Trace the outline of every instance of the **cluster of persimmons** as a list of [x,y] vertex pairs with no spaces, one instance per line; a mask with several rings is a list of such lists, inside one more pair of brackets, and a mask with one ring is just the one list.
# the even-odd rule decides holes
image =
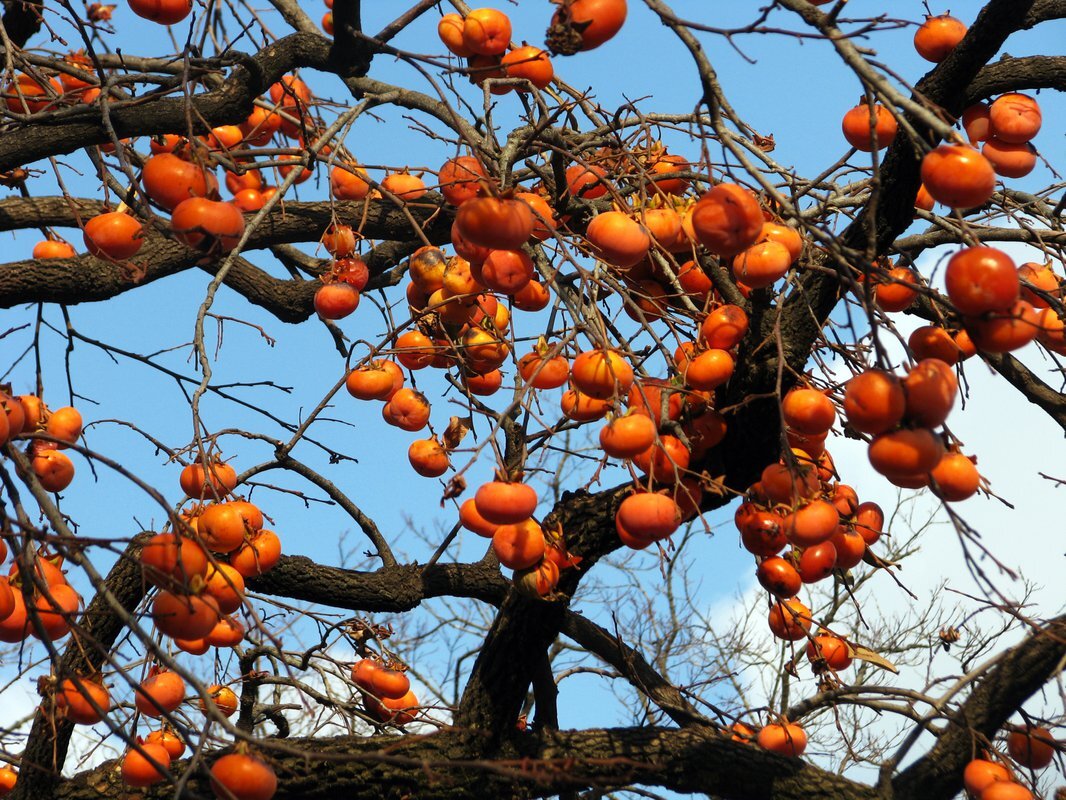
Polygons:
[[[245,235],[245,216],[260,211],[278,191],[263,178],[267,163],[287,185],[311,179],[317,160],[328,164],[333,199],[407,205],[440,198],[453,217],[450,250],[426,244],[407,260],[409,317],[346,374],[346,389],[358,400],[381,402],[384,422],[414,433],[430,427],[431,401],[406,380],[424,368],[446,370],[475,407],[501,390],[508,362],[517,370],[514,401],[529,405],[557,389],[560,417],[569,428],[596,422],[602,458],[631,463],[635,486],[618,504],[614,522],[621,544],[639,550],[663,541],[699,513],[708,479],[692,470],[726,435],[728,417],[715,408],[715,391],[731,381],[750,320],[741,305],[725,302],[703,266],[717,260],[745,298],[776,285],[811,247],[767,198],[726,179],[697,192],[693,164],[657,143],[631,150],[605,148],[564,168],[562,186],[501,187],[478,157],[459,154],[443,162],[432,185],[404,168],[375,179],[339,144],[307,149],[322,135],[311,88],[289,75],[270,88],[243,124],[217,127],[201,138],[169,134],[153,139],[138,178],[145,199],[169,216],[169,235],[211,257],[231,252]],[[926,324],[909,337],[912,362],[902,373],[870,367],[840,385],[818,387],[806,379],[780,399],[787,447],[748,490],[734,518],[744,547],[755,556],[758,581],[772,597],[768,626],[778,639],[807,642],[806,655],[820,677],[848,668],[856,650],[846,638],[816,625],[810,609],[797,599],[802,587],[878,559],[870,549],[881,535],[885,514],[840,480],[825,444],[841,410],[849,431],[868,440],[870,464],[896,486],[933,489],[945,502],[963,501],[982,487],[975,464],[942,428],[959,391],[954,365],[973,354],[1011,352],[1035,340],[1054,353],[1066,354],[1063,323],[1049,301],[1062,299],[1061,280],[1046,264],[1016,265],[996,248],[971,245],[952,255],[945,272],[948,327]],[[158,632],[192,655],[241,643],[245,579],[263,574],[279,561],[282,546],[255,505],[236,496],[237,474],[227,462],[206,455],[183,468],[180,485],[192,504],[172,530],[154,535],[142,548],[143,576],[155,587],[150,616]],[[1037,162],[1031,142],[1040,127],[1040,108],[1032,98],[1012,93],[968,110],[962,120],[970,143],[943,143],[924,156],[917,208],[969,209],[989,201],[999,177],[1022,178]],[[515,319],[567,301],[537,245],[550,240],[596,262],[632,319],[646,327],[676,312],[681,319],[659,378],[596,324],[586,326],[587,346],[568,334],[515,354]],[[581,566],[567,550],[565,531],[544,526],[536,517],[539,497],[519,471],[501,469],[457,508],[462,527],[486,538],[522,593],[551,599],[563,571]],[[437,33],[473,81],[494,94],[548,91],[555,74],[547,50],[513,44],[510,19],[493,8],[442,16]],[[50,411],[36,397],[0,395],[0,442],[32,433],[32,468],[43,489],[58,493],[70,485],[74,467],[60,449],[81,435],[81,416],[72,407]],[[66,635],[82,601],[66,582],[59,562],[41,555],[33,579],[37,616],[29,620],[14,564],[12,585],[0,578],[0,641],[18,641],[28,633],[55,641]],[[335,221],[319,239],[331,260],[313,300],[321,318],[340,321],[356,311],[369,278],[358,227]],[[71,102],[96,102],[92,61],[75,52],[57,79],[20,75],[2,96],[13,115],[34,115]],[[546,44],[552,55],[597,48],[622,28],[625,0],[575,0],[556,11]],[[401,662],[370,653],[351,669],[369,715],[400,726],[416,719],[418,704]],[[126,205],[85,221],[83,242],[92,256],[122,264],[137,258],[147,225]],[[886,313],[933,301],[916,272],[884,262],[878,274],[853,276],[857,294]],[[241,747],[211,767],[217,794],[249,800],[269,799],[277,781],[266,761]],[[187,744],[166,725],[138,742],[123,759],[122,776],[133,787],[158,783]],[[112,700],[100,676],[79,676],[53,686],[54,708],[76,724],[95,724],[108,712]],[[864,101],[843,117],[844,138],[867,153],[887,147],[898,133],[897,112]],[[155,720],[186,702],[186,684],[175,672],[153,665],[134,693],[137,711]],[[981,800],[1011,800],[1029,795],[1000,762],[978,759],[967,768],[966,787]],[[433,435],[410,444],[409,463],[420,476],[437,479],[448,475],[460,437]],[[755,733],[739,724],[733,735],[777,752],[799,756],[807,743],[802,726],[780,718]],[[966,32],[947,15],[929,18],[915,36],[915,47],[929,61],[941,61]],[[1047,731],[1031,729],[1010,734],[1009,753],[1021,765],[1037,769],[1051,760]],[[190,13],[191,0],[129,1],[134,12],[167,25]],[[231,688],[216,685],[205,713],[233,715],[239,703]],[[247,154],[280,138],[294,141],[300,154],[258,161]],[[34,248],[37,259],[75,257],[70,244],[51,237]],[[231,199],[223,202],[216,170],[222,165]],[[333,15],[327,12],[322,27],[333,33]]]

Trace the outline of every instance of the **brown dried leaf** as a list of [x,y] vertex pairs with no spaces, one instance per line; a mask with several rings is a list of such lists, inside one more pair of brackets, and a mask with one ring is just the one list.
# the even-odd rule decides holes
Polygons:
[[456,416],[452,416],[447,427],[442,436],[442,444],[446,451],[450,452],[458,447],[469,431],[472,425],[472,421],[471,417],[460,418]]
[[849,656],[865,661],[890,671],[895,674],[899,674],[897,667],[891,662],[876,652],[864,646],[850,642],[846,642]]

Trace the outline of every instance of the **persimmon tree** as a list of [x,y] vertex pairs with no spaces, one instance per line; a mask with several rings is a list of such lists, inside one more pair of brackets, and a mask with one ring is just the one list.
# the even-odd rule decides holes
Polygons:
[[[32,681],[36,708],[23,720],[0,700],[0,796],[313,798],[704,794],[726,798],[951,798],[1023,798],[1050,791],[1061,744],[1066,618],[1004,592],[1005,575],[964,501],[990,488],[951,426],[973,369],[992,369],[1008,391],[1066,429],[1061,373],[1064,338],[1061,131],[1046,129],[1066,84],[1066,56],[1005,54],[1025,31],[1062,28],[1064,0],[990,0],[974,8],[882,10],[870,3],[775,0],[726,28],[714,4],[572,0],[473,9],[458,0],[388,4],[388,23],[356,0],[322,6],[137,0],[117,5],[11,1],[4,4],[0,225],[34,256],[0,265],[4,352],[1,556],[11,564],[0,590],[7,698]],[[840,109],[841,138],[821,143],[822,163],[806,176],[776,156],[792,125],[767,133],[744,121],[752,88],[720,76],[713,53],[765,38],[833,55],[832,81],[853,83],[861,103]],[[933,496],[950,522],[980,596],[968,599],[1002,621],[978,637],[941,605],[909,607],[907,624],[881,617],[871,586],[922,555],[927,529],[905,537],[871,498],[890,486]],[[669,79],[686,87],[686,108],[663,108],[654,96],[611,107],[567,80],[568,66],[602,59],[622,81],[635,60],[610,41],[635,25],[670,33]],[[762,589],[745,623],[706,618],[694,591],[710,560],[740,549]],[[559,684],[577,674],[609,684],[631,724],[573,729],[560,725]],[[905,667],[932,627],[959,666],[924,679]],[[845,439],[866,446],[878,485],[855,484],[827,450]],[[408,462],[384,478],[379,471],[390,426],[405,432]],[[904,32],[924,60],[925,74],[907,74],[892,47]],[[271,344],[310,334],[317,344],[298,359],[270,358]],[[128,324],[121,307],[153,296],[151,323]],[[409,523],[375,521],[384,486]],[[93,401],[98,375],[134,402]],[[100,522],[118,498],[126,530]],[[419,136],[418,164],[402,143]]]

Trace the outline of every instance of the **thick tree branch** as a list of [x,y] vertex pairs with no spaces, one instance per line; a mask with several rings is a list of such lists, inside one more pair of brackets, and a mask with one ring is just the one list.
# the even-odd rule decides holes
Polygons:
[[[446,796],[451,800],[482,800],[486,797],[539,798],[580,789],[616,790],[630,786],[659,787],[677,792],[710,794],[728,800],[874,800],[875,791],[796,759],[784,758],[706,731],[646,727],[554,732],[509,736],[493,759],[485,759],[483,737],[461,732],[444,732],[426,736],[285,740],[286,752],[271,755],[279,779],[276,800],[396,800],[413,797]],[[63,783],[55,794],[56,800],[91,800],[127,796],[112,762]],[[143,792],[145,798],[160,799],[173,795],[166,786]],[[205,780],[198,776],[189,784],[190,790],[208,793]]]

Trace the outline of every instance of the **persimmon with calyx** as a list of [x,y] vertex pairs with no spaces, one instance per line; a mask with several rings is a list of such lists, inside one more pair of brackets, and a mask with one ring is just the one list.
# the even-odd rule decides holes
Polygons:
[[480,536],[491,539],[498,525],[487,520],[478,512],[475,498],[469,498],[460,505],[459,519],[462,526]]
[[40,632],[34,625],[29,625],[29,631],[33,636],[55,642],[69,633],[73,622],[81,606],[81,597],[70,585],[63,583],[50,586],[48,592],[52,598],[47,597],[43,592],[37,596],[34,606],[41,628]]
[[570,196],[590,200],[597,199],[606,195],[609,189],[606,182],[607,174],[605,170],[595,165],[576,164],[566,168],[565,175],[567,186],[567,191]]
[[625,22],[627,14],[626,0],[575,0],[556,11],[552,18],[548,31],[547,44],[554,54],[572,55],[578,52],[595,49],[616,35]]
[[183,679],[176,673],[154,668],[135,690],[135,707],[142,713],[150,717],[159,718],[162,714],[174,712],[184,700],[186,689]]
[[500,481],[496,480],[482,485],[477,491],[474,497],[477,511],[485,520],[498,525],[518,523],[530,518],[535,510],[538,500],[536,491],[525,483]]
[[586,229],[585,236],[597,258],[613,266],[625,269],[633,266],[646,256],[651,245],[651,240],[645,227],[627,214],[619,211],[609,211],[598,215],[592,219]]
[[56,710],[61,710],[70,721],[77,724],[92,725],[100,721],[111,708],[110,694],[100,681],[86,677],[66,678],[60,682],[55,697]]
[[996,138],[991,138],[983,145],[981,153],[989,162],[998,175],[1010,178],[1020,178],[1030,174],[1037,164],[1037,154],[1035,148],[1027,142],[1023,143],[1009,143]]
[[964,320],[964,325],[974,344],[979,350],[990,353],[1005,353],[1019,349],[1033,340],[1041,330],[1040,315],[1026,300],[1018,299],[1009,310],[988,312],[978,317],[971,317]]
[[80,413],[74,407],[66,406],[50,412],[46,421],[44,432],[61,441],[56,445],[60,449],[65,449],[67,445],[76,442],[82,432],[83,421]]
[[458,206],[478,196],[482,183],[487,177],[485,170],[480,161],[472,156],[458,156],[445,162],[440,169],[438,173],[439,190],[447,202],[453,205]]
[[569,419],[580,422],[592,421],[604,418],[612,406],[609,400],[590,397],[575,389],[570,389],[563,393],[560,403],[562,413]]
[[681,511],[676,501],[667,495],[650,492],[639,492],[624,498],[616,513],[616,523],[636,538],[656,541],[666,538],[676,531],[681,522]]
[[176,594],[169,591],[162,591],[157,594],[152,607],[152,616],[157,628],[163,633],[173,638],[196,639],[206,636],[218,622],[221,616],[217,602],[211,595],[188,595]]
[[121,769],[122,780],[130,786],[140,788],[148,787],[164,780],[171,761],[171,756],[166,747],[161,744],[145,742],[139,745],[140,751],[136,749],[130,749],[123,758]]
[[[208,196],[210,186],[207,173],[200,165],[169,152],[164,152],[152,156],[146,161],[141,176],[141,180],[147,194],[156,203],[167,211],[173,211],[184,201],[195,197],[204,198]],[[242,186],[241,188],[262,188]]]
[[914,46],[917,51],[925,60],[935,63],[943,61],[966,35],[967,26],[956,18],[948,14],[943,14],[938,16],[929,16],[916,31],[914,37]]
[[1004,311],[1011,308],[1020,295],[1020,286],[1017,269],[1011,257],[999,249],[985,246],[975,246],[959,251],[949,260],[945,273],[945,283],[948,296],[959,312],[969,315],[977,315],[992,311]]
[[953,406],[958,388],[958,382],[950,366],[937,359],[926,359],[911,367],[902,383],[905,396],[905,413],[907,418],[928,428],[938,427],[945,421]]
[[144,241],[142,224],[127,213],[121,211],[105,212],[85,222],[83,234],[85,246],[91,254],[99,258],[112,261],[122,261],[132,258],[140,249]]
[[351,284],[341,281],[323,284],[316,292],[314,296],[314,306],[316,311],[322,319],[337,320],[347,317],[357,309],[360,302],[360,294]]
[[883,433],[895,427],[903,417],[906,407],[906,398],[901,381],[894,374],[878,369],[870,369],[850,379],[846,385],[843,403],[844,412],[848,422],[854,429],[864,433],[875,434]]
[[837,671],[845,669],[851,665],[853,659],[849,654],[847,642],[837,636],[824,632],[816,635],[808,644],[806,650],[807,659],[813,664],[823,663],[825,667],[833,671]]
[[229,563],[242,577],[249,578],[264,574],[277,565],[281,555],[281,544],[280,539],[275,532],[267,529],[259,529],[248,535],[240,547],[229,554]]
[[378,698],[399,699],[405,696],[410,689],[410,680],[402,670],[393,669],[372,658],[365,658],[353,665],[351,673],[353,682],[362,690]]
[[520,359],[518,363],[519,373],[524,380],[536,389],[544,390],[557,388],[565,384],[569,378],[570,364],[563,355],[550,356],[546,346],[543,354],[537,350],[527,354]]
[[1028,95],[1017,93],[1007,93],[997,98],[989,108],[989,134],[1002,142],[1019,145],[1027,143],[1037,135],[1042,125],[1042,114],[1038,102]]
[[765,220],[758,202],[749,190],[736,184],[720,183],[702,196],[693,209],[691,221],[693,230],[699,242],[714,254],[726,257],[736,255],[756,242]]
[[206,497],[219,498],[229,493],[236,487],[237,477],[235,469],[224,461],[208,458],[206,469],[202,458],[196,460],[183,468],[179,478],[179,483],[186,496],[195,499],[202,499]]
[[910,307],[918,295],[919,280],[913,271],[907,267],[898,266],[888,269],[884,276],[878,276],[874,290],[874,298],[877,303],[884,311],[891,312],[903,311]]
[[170,581],[175,581],[180,584],[188,584],[194,575],[204,576],[207,572],[208,564],[207,556],[202,547],[192,539],[173,532],[157,534],[147,541],[141,551],[141,561],[145,577],[150,582],[156,585],[165,585]]
[[186,747],[184,742],[181,738],[173,729],[168,726],[164,726],[164,728],[150,732],[145,738],[145,743],[162,745],[166,749],[172,760],[179,758],[184,754]]
[[210,565],[204,581],[204,592],[216,601],[219,611],[223,614],[230,614],[235,612],[242,606],[245,587],[243,575],[235,568],[231,564],[218,562]]
[[383,698],[379,700],[369,695],[364,695],[364,705],[368,713],[380,722],[400,726],[416,721],[419,709],[418,700],[412,689],[410,690],[400,699]]
[[525,519],[514,523],[498,525],[492,536],[492,547],[498,559],[503,566],[517,570],[527,569],[539,563],[544,555],[546,543],[543,531],[540,525],[531,519]]
[[959,362],[963,356],[961,349],[950,333],[943,328],[931,325],[926,325],[914,329],[908,338],[908,346],[916,359],[921,360],[929,358],[937,358],[951,366]]
[[810,547],[826,541],[834,534],[839,523],[839,513],[834,505],[823,499],[815,499],[785,516],[783,523],[785,533],[791,542],[802,547]]
[[972,459],[958,452],[948,452],[943,456],[931,472],[937,494],[944,500],[952,502],[965,500],[977,493],[980,486],[980,476]]
[[380,183],[381,188],[402,200],[410,202],[421,198],[426,192],[425,182],[418,176],[404,171],[397,173],[390,173],[383,178]]
[[732,271],[736,280],[753,289],[768,288],[785,275],[794,259],[787,247],[779,242],[769,240],[754,244],[740,252],[732,261]]
[[761,586],[772,594],[781,599],[787,599],[795,597],[802,587],[802,581],[799,573],[791,562],[777,555],[773,555],[763,560],[757,567],[756,576]]
[[869,460],[874,469],[887,477],[899,476],[924,475],[934,468],[943,454],[943,443],[928,427],[915,429],[904,429],[879,435],[872,442],[868,451]]
[[[508,77],[528,80],[534,86],[539,89],[545,89],[551,82],[554,76],[554,70],[547,53],[539,48],[529,45],[523,45],[512,50],[504,55],[501,62],[505,69]],[[529,91],[521,85],[515,88],[519,91]]]
[[630,458],[650,448],[654,443],[658,428],[649,416],[631,413],[614,419],[601,429],[599,436],[600,446],[607,455],[617,458]]
[[778,638],[791,641],[796,641],[805,638],[812,624],[810,609],[796,598],[775,602],[768,615],[768,621],[771,632]]
[[883,149],[889,145],[896,134],[898,126],[894,117],[886,108],[879,104],[871,106],[864,102],[846,112],[842,121],[842,130],[845,138],[852,147],[867,152]]
[[450,466],[450,463],[447,452],[435,437],[417,440],[409,446],[408,457],[410,464],[419,475],[431,478],[438,477],[446,473]]
[[995,171],[987,159],[971,146],[959,144],[944,144],[924,155],[921,166],[921,179],[929,194],[937,201],[949,207],[965,209],[980,206],[991,198],[995,188]]
[[585,395],[598,399],[606,399],[616,395],[623,395],[628,391],[634,380],[633,369],[621,354],[613,350],[596,349],[582,352],[576,356],[571,364],[570,375],[575,387]]
[[60,492],[67,488],[73,480],[75,471],[73,463],[69,457],[57,450],[40,450],[33,455],[31,462],[32,470],[43,488],[51,492]]
[[790,757],[798,757],[805,751],[808,740],[807,734],[800,725],[783,722],[769,724],[763,727],[759,732],[756,738],[757,744],[762,748],[778,754]]
[[366,198],[370,191],[370,185],[367,180],[367,174],[363,169],[354,164],[337,164],[330,170],[330,187],[334,197],[339,200],[360,201]]
[[460,206],[455,218],[454,225],[462,237],[477,245],[491,249],[516,250],[530,238],[534,227],[534,219],[530,206],[525,202],[507,196],[495,197],[488,196],[471,199]]
[[749,320],[745,311],[738,306],[730,304],[720,306],[708,313],[701,324],[700,329],[700,340],[706,347],[725,350],[729,350],[739,344],[748,331]]
[[209,704],[214,707],[224,716],[229,717],[236,713],[239,703],[236,693],[228,687],[217,684],[213,684],[207,688],[207,699],[201,697],[198,704],[202,712],[208,713]]
[[206,251],[226,253],[235,248],[243,235],[245,227],[243,213],[232,204],[200,197],[192,197],[181,202],[174,208],[171,218],[171,229],[176,239],[190,247]]
[[464,43],[463,38],[464,21],[462,16],[456,13],[449,13],[442,16],[437,26],[438,36],[451,53],[462,58],[467,58],[474,54]]
[[254,506],[249,507],[239,501],[228,501],[209,504],[201,513],[197,519],[197,532],[204,545],[213,552],[228,553],[240,547],[247,535],[262,526],[262,516]]
[[407,431],[414,432],[422,429],[428,424],[430,413],[430,404],[424,395],[408,387],[404,387],[397,390],[382,408],[382,415],[386,422]]
[[734,371],[735,365],[733,357],[725,350],[711,348],[704,351],[694,358],[690,359],[682,371],[682,375],[685,381],[691,388],[702,391],[711,391],[728,382]]
[[669,434],[662,434],[657,442],[647,449],[633,456],[632,460],[635,467],[653,480],[668,484],[676,483],[691,462],[691,451],[676,437]]
[[474,54],[490,56],[503,54],[510,43],[512,29],[509,17],[497,9],[481,8],[470,11],[464,19],[463,36],[463,47]]
[[836,413],[833,403],[824,393],[815,389],[793,389],[786,394],[782,400],[781,409],[786,425],[804,434],[817,435],[828,431],[835,421]]

